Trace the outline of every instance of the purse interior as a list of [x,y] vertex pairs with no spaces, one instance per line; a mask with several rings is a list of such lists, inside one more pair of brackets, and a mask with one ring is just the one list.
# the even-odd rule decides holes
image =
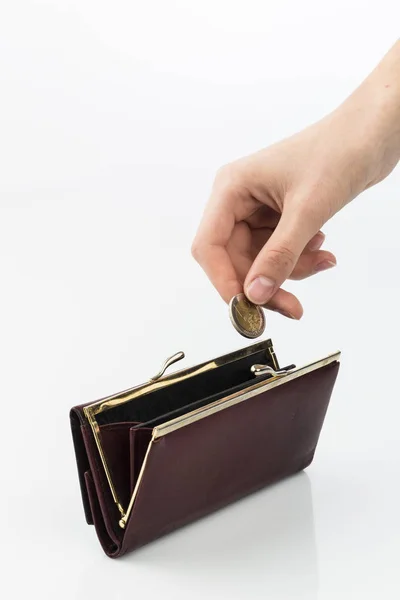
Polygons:
[[97,421],[99,426],[107,424],[125,422],[134,422],[143,426],[153,426],[207,404],[258,381],[268,378],[272,375],[255,376],[251,371],[252,365],[261,363],[273,367],[272,360],[264,349],[255,353],[205,372],[193,375],[189,378],[144,395],[108,410],[97,415]]

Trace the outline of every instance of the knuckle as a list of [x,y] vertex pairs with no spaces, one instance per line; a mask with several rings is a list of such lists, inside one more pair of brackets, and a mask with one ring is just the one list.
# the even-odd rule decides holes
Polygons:
[[232,162],[234,163],[229,163],[221,167],[217,172],[214,181],[214,189],[218,191],[219,195],[223,196],[228,197],[236,193],[241,184],[242,179],[242,175],[241,170],[236,162]]
[[296,257],[295,253],[291,250],[289,246],[282,243],[280,246],[270,249],[269,254],[269,261],[272,266],[279,269],[283,268],[286,270],[293,269],[296,263]]
[[225,184],[231,182],[234,176],[235,168],[233,163],[228,163],[226,164],[221,166],[217,171],[215,177],[215,183],[220,183]]
[[202,245],[197,238],[195,238],[191,246],[191,254],[194,259],[199,263],[201,261],[202,253]]

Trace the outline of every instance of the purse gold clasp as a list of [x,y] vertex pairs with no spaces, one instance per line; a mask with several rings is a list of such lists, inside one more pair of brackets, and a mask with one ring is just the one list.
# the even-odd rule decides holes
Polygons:
[[161,378],[169,367],[175,363],[181,360],[185,357],[184,351],[180,351],[165,360],[165,361],[162,365],[160,370],[155,376],[151,377],[150,381],[155,381]]
[[251,368],[251,372],[256,376],[260,376],[264,375],[269,374],[273,377],[281,377],[288,374],[295,368],[295,364],[288,367],[277,370],[268,365],[260,364],[254,364]]

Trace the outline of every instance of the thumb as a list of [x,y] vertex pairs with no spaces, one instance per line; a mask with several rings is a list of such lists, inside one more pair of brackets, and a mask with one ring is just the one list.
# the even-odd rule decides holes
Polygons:
[[284,211],[275,230],[254,261],[247,275],[244,285],[245,293],[251,302],[261,305],[266,304],[291,274],[303,250],[312,237],[318,232],[318,227],[315,232],[300,215],[296,216]]

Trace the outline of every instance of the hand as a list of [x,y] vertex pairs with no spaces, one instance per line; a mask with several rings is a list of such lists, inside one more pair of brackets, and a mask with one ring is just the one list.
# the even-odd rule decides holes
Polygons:
[[320,249],[325,235],[319,230],[333,215],[361,192],[387,175],[397,162],[400,146],[398,138],[393,142],[392,128],[388,124],[387,96],[377,96],[376,105],[371,100],[371,83],[368,79],[341,107],[321,121],[288,139],[222,168],[217,175],[209,201],[192,247],[193,254],[225,301],[244,290],[249,300],[295,319],[301,318],[303,310],[298,298],[280,288],[286,279],[302,279],[336,265],[336,258],[331,252]]

